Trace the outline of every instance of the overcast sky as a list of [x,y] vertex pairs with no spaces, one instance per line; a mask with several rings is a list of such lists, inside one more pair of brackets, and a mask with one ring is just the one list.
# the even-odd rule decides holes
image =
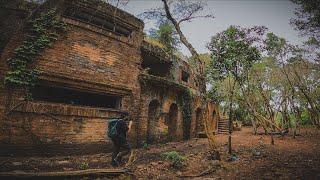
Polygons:
[[[197,19],[191,22],[187,22],[182,25],[182,30],[189,40],[200,53],[208,52],[205,45],[210,41],[210,37],[221,31],[225,30],[231,25],[238,25],[244,27],[251,27],[255,25],[264,25],[271,31],[280,36],[285,38],[290,42],[294,44],[302,44],[303,39],[298,36],[298,32],[294,30],[289,24],[290,20],[294,15],[295,4],[288,0],[208,0],[208,12],[211,11],[215,17],[214,19]],[[138,15],[148,9],[162,6],[161,0],[130,0],[128,4],[123,8],[127,11],[134,15]],[[145,31],[154,26],[153,23],[150,22],[145,24]],[[189,55],[189,53],[186,48],[180,48],[184,54]]]

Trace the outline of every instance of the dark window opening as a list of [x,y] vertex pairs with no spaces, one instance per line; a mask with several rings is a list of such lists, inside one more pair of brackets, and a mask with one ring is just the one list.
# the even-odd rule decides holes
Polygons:
[[100,94],[96,93],[79,91],[78,90],[70,89],[59,87],[52,87],[40,85],[37,85],[36,87],[32,89],[31,94],[32,92],[32,96],[35,101],[43,101],[55,103],[71,104],[76,105],[95,107],[119,109],[121,105],[121,97],[104,94]]
[[212,117],[215,118],[216,114],[216,113],[215,109],[212,113]]
[[171,63],[169,62],[162,61],[158,59],[159,58],[147,54],[143,54],[143,58],[142,67],[143,69],[147,70],[148,73],[152,75],[163,77],[165,77],[169,76],[170,73]]
[[129,29],[120,25],[114,23],[112,19],[109,19],[105,17],[99,16],[98,14],[94,14],[87,12],[86,11],[73,8],[67,8],[64,13],[64,16],[74,19],[82,21],[86,23],[89,23],[103,29],[116,33],[116,34],[121,36],[122,35],[127,37],[131,35],[132,31],[132,30]]
[[182,70],[182,75],[181,80],[185,82],[188,82],[189,80],[189,76],[190,76],[188,72],[187,74],[187,72]]

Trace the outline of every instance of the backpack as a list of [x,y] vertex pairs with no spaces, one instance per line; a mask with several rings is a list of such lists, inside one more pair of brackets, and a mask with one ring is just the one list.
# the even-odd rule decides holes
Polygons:
[[112,139],[117,137],[118,136],[117,127],[117,126],[119,119],[109,119],[108,124],[108,137]]

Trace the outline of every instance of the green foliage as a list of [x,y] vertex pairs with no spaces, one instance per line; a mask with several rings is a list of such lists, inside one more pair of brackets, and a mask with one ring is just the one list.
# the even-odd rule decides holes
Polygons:
[[262,27],[255,27],[251,29],[247,29],[234,26],[230,26],[228,29],[212,37],[211,41],[208,46],[209,50],[211,51],[212,59],[211,63],[207,66],[206,71],[208,78],[213,81],[218,80],[224,79],[231,74],[237,81],[242,79],[247,71],[252,65],[255,62],[261,59],[261,55],[259,50],[256,44],[261,40],[261,36],[266,28]]
[[178,94],[178,98],[177,100],[178,104],[181,108],[182,109],[183,119],[184,139],[189,139],[190,137],[190,131],[192,116],[192,97],[190,89],[187,88]]
[[154,46],[156,46],[162,49],[164,49],[165,48],[163,44],[157,39],[150,37],[146,37],[144,40],[149,43],[153,45]]
[[266,43],[265,41],[266,45],[266,49],[269,55],[269,56],[273,56],[281,53],[281,52],[286,44],[286,42],[284,38],[280,38],[273,33],[268,33],[267,36]]
[[297,17],[295,19],[291,19],[291,23],[293,24],[296,29],[306,33],[305,35],[314,35],[318,37],[319,39],[319,35],[316,33],[319,33],[320,21],[320,10],[319,12],[320,6],[320,1],[318,0],[291,0],[298,5],[300,6],[297,8],[295,13]]
[[[222,102],[226,108],[228,105],[228,111],[231,122],[234,116],[233,113],[234,106],[238,104],[235,103],[235,98],[238,96],[239,90],[243,85],[246,80],[248,73],[254,63],[259,61],[261,58],[260,47],[257,45],[262,42],[266,28],[258,26],[251,28],[242,28],[238,26],[230,26],[229,28],[213,36],[210,43],[208,44],[208,48],[211,52],[212,59],[206,66],[206,74],[207,78],[212,85],[207,97],[218,102]],[[221,89],[221,85],[226,88]]]
[[179,44],[180,42],[178,37],[172,24],[168,22],[166,22],[161,24],[160,24],[158,29],[156,30],[154,30],[154,29],[150,31],[150,38],[157,40],[164,48],[164,49],[167,53],[172,54],[178,50]]
[[179,154],[178,152],[174,151],[170,151],[168,152],[162,153],[161,156],[167,160],[170,160],[172,162],[172,166],[175,168],[179,168],[183,167],[184,163],[184,162],[187,158],[186,157]]
[[144,141],[142,144],[144,144],[141,146],[145,149],[147,149],[149,145],[148,144],[148,143]]
[[312,124],[312,122],[309,114],[307,110],[305,108],[302,112],[301,117],[301,124],[304,125],[308,125]]
[[55,9],[50,11],[43,13],[38,17],[28,22],[26,29],[27,36],[26,40],[22,42],[22,45],[15,49],[13,57],[7,60],[7,63],[10,69],[7,73],[5,77],[5,84],[11,87],[25,88],[26,92],[26,96],[29,100],[31,97],[29,91],[35,84],[38,78],[39,71],[30,67],[34,61],[41,53],[45,48],[50,47],[51,43],[58,39],[58,34],[61,32],[66,31],[66,24],[58,20]]
[[89,164],[87,162],[83,162],[79,165],[79,169],[84,170],[89,169]]
[[296,17],[291,19],[291,24],[294,28],[300,32],[300,35],[308,38],[308,41],[305,42],[305,47],[313,57],[310,57],[314,60],[318,61],[320,57],[320,19],[320,0],[290,0],[292,1],[299,6],[295,9],[295,13]]

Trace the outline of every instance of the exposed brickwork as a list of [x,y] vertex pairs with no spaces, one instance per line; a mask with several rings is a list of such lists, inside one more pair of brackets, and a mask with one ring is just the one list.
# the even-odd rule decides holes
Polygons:
[[[129,112],[134,122],[129,137],[132,144],[137,145],[147,141],[148,133],[160,140],[171,137],[167,140],[183,140],[183,117],[181,109],[177,102],[177,96],[183,88],[190,88],[194,96],[191,129],[191,137],[195,137],[199,129],[196,128],[198,124],[204,122],[196,119],[196,110],[200,108],[203,113],[204,103],[200,98],[198,88],[195,83],[194,74],[186,62],[179,60],[178,64],[172,65],[173,70],[171,75],[165,77],[166,87],[161,84],[155,85],[159,81],[158,77],[151,77],[148,82],[141,78],[144,73],[141,66],[143,59],[141,48],[143,40],[143,22],[120,10],[116,20],[131,29],[132,33],[129,37],[119,35],[100,28],[94,25],[63,16],[62,20],[68,24],[70,30],[60,36],[58,41],[44,51],[36,60],[34,66],[42,71],[39,83],[45,85],[70,88],[75,90],[120,96],[122,100],[120,109],[112,109],[89,107],[67,104],[62,104],[47,102],[23,102],[23,93],[16,90],[9,90],[0,82],[0,124],[2,128],[0,134],[0,144],[5,148],[14,145],[20,145],[24,147],[40,144],[46,144],[50,147],[70,145],[99,144],[111,146],[109,139],[106,135],[108,117],[118,117],[120,112],[125,111]],[[23,40],[24,34],[20,33],[13,37],[6,47],[1,57],[0,64],[0,79],[2,83],[7,67],[5,61],[12,56],[12,52]],[[149,106],[152,101],[158,101],[158,113],[151,123]],[[181,82],[181,70],[187,71],[190,75],[188,82]],[[114,8],[107,5],[99,11],[110,15]],[[61,14],[66,6],[72,6],[73,1],[67,1],[67,5],[61,3]],[[95,9],[87,4],[81,4],[78,8]],[[61,1],[48,1],[52,3]]]

